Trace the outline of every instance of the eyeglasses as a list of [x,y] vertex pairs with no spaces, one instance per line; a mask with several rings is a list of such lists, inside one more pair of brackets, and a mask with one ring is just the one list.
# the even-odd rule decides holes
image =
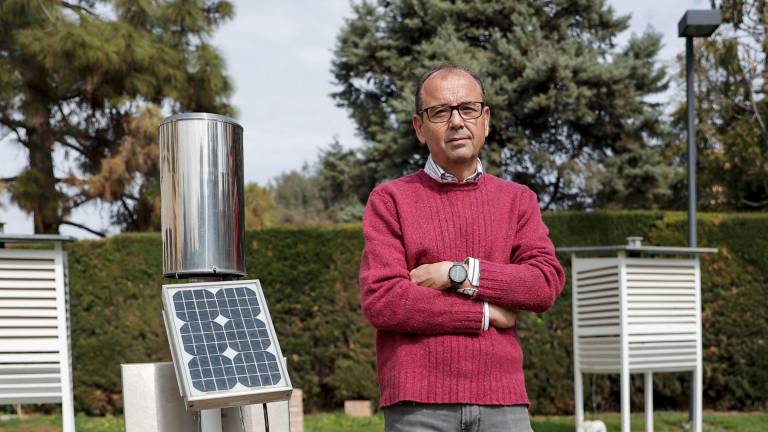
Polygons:
[[423,109],[416,114],[422,115],[425,111],[430,122],[435,123],[444,123],[449,121],[455,109],[458,112],[461,118],[465,120],[470,120],[475,119],[481,116],[485,105],[485,102],[463,102],[456,105],[439,105],[426,108]]

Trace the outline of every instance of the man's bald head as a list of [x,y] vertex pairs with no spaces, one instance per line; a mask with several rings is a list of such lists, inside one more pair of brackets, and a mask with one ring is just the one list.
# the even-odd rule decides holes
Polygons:
[[444,71],[459,71],[465,73],[474,79],[475,82],[479,85],[483,99],[484,101],[484,86],[477,74],[467,67],[458,63],[451,62],[447,62],[439,65],[422,75],[418,85],[415,97],[415,112],[418,113],[424,108],[422,105],[422,92],[424,84],[429,78],[438,73]]

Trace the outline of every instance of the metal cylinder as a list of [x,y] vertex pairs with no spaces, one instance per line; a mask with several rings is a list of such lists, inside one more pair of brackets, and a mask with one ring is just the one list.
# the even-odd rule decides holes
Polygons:
[[185,113],[168,117],[159,125],[161,200],[161,218],[163,245],[163,272],[165,277],[176,278],[203,277],[229,277],[245,275],[244,255],[243,128],[233,119],[220,115],[205,113]]

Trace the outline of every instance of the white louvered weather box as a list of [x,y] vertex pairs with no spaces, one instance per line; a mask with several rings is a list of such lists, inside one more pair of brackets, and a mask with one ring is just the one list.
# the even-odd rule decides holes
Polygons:
[[[700,270],[698,254],[718,252],[712,248],[665,247],[643,246],[640,237],[628,237],[628,245],[558,248],[558,252],[570,253],[572,265],[574,373],[575,377],[576,431],[583,430],[584,415],[582,374],[619,374],[621,386],[621,420],[623,432],[630,432],[630,374],[644,374],[646,431],[653,431],[652,376],[653,372],[674,372],[689,371],[693,373],[694,431],[701,432],[702,397],[701,306]],[[611,253],[610,257],[595,257],[595,255]],[[585,258],[576,254],[592,255]]]
[[[74,421],[69,334],[66,264],[66,255],[61,246],[61,242],[74,240],[70,237],[58,235],[12,235],[0,233],[0,291],[0,405],[14,405],[44,403],[62,403],[62,431],[74,432]],[[53,249],[36,249],[4,248],[7,243],[53,243]]]

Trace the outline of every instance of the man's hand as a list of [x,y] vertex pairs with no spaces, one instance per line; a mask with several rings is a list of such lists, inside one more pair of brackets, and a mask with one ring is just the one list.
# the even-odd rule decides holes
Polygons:
[[516,311],[505,309],[497,305],[489,304],[489,322],[490,326],[500,329],[507,329],[515,326],[517,316]]
[[443,261],[431,264],[424,264],[414,269],[410,273],[410,277],[411,281],[421,286],[440,290],[445,290],[451,286],[448,276],[449,269],[454,263],[450,261]]

